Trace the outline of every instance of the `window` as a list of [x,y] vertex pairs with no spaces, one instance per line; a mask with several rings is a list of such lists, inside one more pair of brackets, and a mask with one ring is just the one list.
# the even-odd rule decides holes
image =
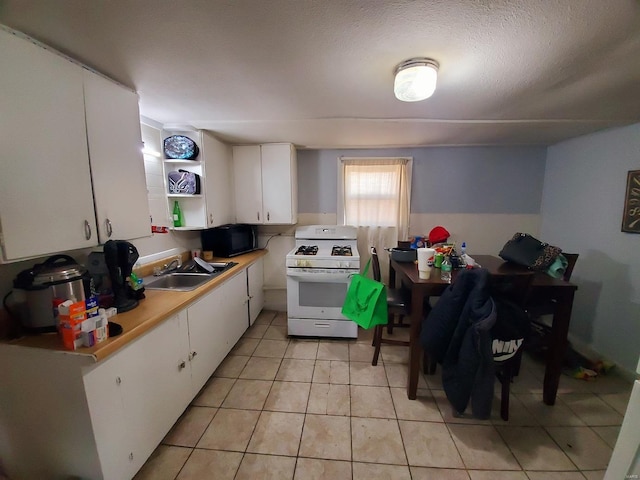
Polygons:
[[395,227],[399,238],[406,238],[408,231],[410,188],[411,158],[349,158],[341,157],[339,170],[341,177],[339,182],[338,217],[339,222],[349,225],[362,226]]

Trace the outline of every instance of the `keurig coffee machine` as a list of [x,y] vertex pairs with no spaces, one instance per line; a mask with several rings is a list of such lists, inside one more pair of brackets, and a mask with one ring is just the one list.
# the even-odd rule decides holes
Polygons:
[[138,252],[134,245],[129,242],[122,240],[109,240],[104,245],[104,256],[105,262],[109,275],[114,298],[114,305],[120,313],[128,311],[136,307],[139,299],[144,297],[141,289],[133,290],[128,282],[134,265],[139,256]]

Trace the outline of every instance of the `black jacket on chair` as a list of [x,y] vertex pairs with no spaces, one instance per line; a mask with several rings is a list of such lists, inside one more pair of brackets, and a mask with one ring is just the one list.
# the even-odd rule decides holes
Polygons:
[[491,330],[496,320],[496,307],[490,295],[488,270],[480,268],[460,271],[453,284],[447,288],[430,312],[422,321],[421,342],[423,348],[442,365],[442,376],[443,386],[448,399],[458,413],[463,413],[471,400],[472,414],[477,418],[486,418],[490,416],[493,396],[495,371],[493,362]]

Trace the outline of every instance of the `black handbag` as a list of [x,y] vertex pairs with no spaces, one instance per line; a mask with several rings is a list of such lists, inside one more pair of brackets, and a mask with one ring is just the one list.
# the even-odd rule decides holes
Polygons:
[[178,171],[172,171],[168,173],[168,188],[170,194],[188,194],[192,195],[201,193],[201,185],[200,176],[197,174],[180,168]]
[[504,246],[498,255],[505,260],[527,267],[532,270],[537,271],[546,271],[562,251],[560,248],[542,242],[527,233],[516,233]]

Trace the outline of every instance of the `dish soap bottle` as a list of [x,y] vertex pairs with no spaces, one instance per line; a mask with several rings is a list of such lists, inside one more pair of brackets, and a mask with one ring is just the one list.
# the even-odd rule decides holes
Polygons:
[[445,256],[441,266],[441,280],[447,283],[451,283],[452,269],[452,265],[449,256]]
[[173,223],[174,227],[179,227],[184,226],[184,224],[183,215],[179,205],[178,200],[174,201],[173,214]]

